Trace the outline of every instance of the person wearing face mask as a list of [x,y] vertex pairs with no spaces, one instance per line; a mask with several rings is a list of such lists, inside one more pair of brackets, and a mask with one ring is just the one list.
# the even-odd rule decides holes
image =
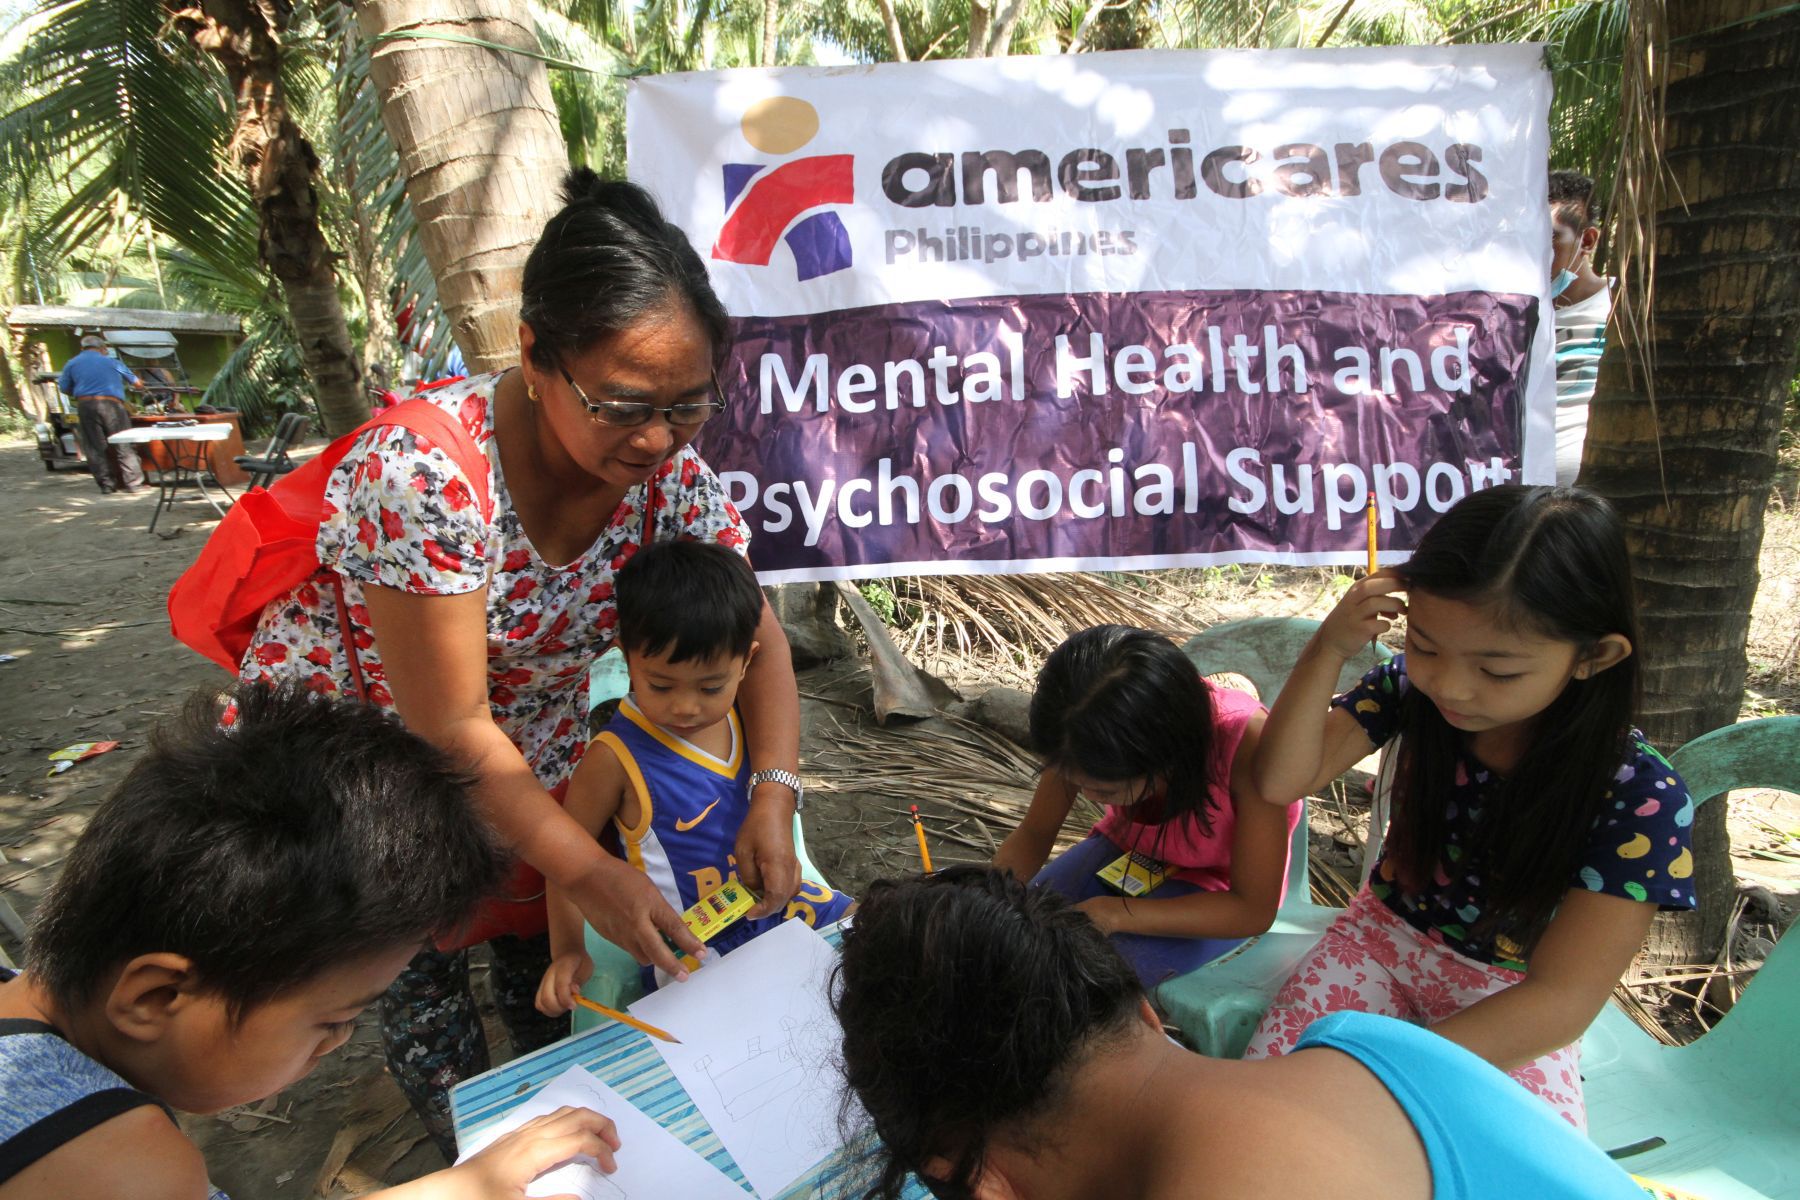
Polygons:
[[1555,348],[1557,391],[1555,479],[1560,486],[1573,485],[1580,470],[1589,406],[1593,395],[1611,307],[1611,281],[1594,271],[1593,256],[1599,237],[1600,208],[1594,197],[1595,183],[1591,178],[1574,171],[1558,170],[1549,174],[1549,199],[1553,231],[1550,293],[1555,310]]

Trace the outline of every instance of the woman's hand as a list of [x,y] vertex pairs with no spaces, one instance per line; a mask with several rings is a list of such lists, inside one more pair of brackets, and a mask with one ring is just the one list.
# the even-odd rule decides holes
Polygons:
[[551,1114],[535,1118],[516,1130],[501,1137],[470,1159],[432,1178],[433,1187],[426,1194],[446,1200],[512,1200],[524,1197],[526,1188],[539,1174],[572,1158],[584,1155],[594,1160],[603,1173],[616,1171],[615,1153],[621,1145],[613,1120],[586,1108],[564,1107]]
[[632,955],[637,962],[655,966],[678,980],[686,980],[688,972],[663,939],[666,934],[681,951],[700,959],[706,953],[703,945],[659,892],[654,884],[641,872],[609,856],[564,891],[592,927],[606,939]]
[[781,911],[799,889],[800,871],[793,839],[793,813],[790,805],[772,799],[764,802],[752,801],[750,811],[742,825],[734,849],[739,880],[761,899],[747,916],[757,918]]
[[1393,620],[1407,611],[1404,583],[1392,569],[1382,569],[1353,584],[1326,617],[1314,639],[1340,659],[1347,661],[1355,657],[1374,639],[1388,630]]
[[573,952],[556,956],[543,976],[535,1001],[537,1009],[546,1016],[555,1017],[568,1012],[576,1005],[575,996],[581,987],[593,974],[593,962],[586,953]]

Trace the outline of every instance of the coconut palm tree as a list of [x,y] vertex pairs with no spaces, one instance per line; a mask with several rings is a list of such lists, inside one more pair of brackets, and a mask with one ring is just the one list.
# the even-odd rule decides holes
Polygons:
[[[1796,370],[1796,297],[1800,297],[1800,20],[1800,12],[1779,0],[1694,0],[1681,4],[1648,3],[1634,12],[1636,59],[1653,65],[1636,97],[1649,108],[1623,158],[1637,205],[1620,214],[1641,253],[1654,246],[1654,287],[1644,307],[1645,273],[1627,277],[1625,298],[1637,297],[1640,321],[1628,309],[1614,326],[1593,401],[1580,483],[1605,493],[1623,513],[1631,537],[1644,633],[1645,731],[1667,747],[1737,720],[1745,682],[1749,615],[1758,584],[1764,513],[1775,473],[1784,412]],[[1665,961],[1711,961],[1723,942],[1733,892],[1724,804],[1702,806],[1695,824],[1697,918],[1665,923],[1654,944]],[[1658,121],[1654,103],[1666,78],[1666,105]]]

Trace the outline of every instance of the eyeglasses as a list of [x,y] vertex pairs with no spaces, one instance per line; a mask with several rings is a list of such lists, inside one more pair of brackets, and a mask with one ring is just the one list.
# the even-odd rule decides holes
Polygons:
[[716,375],[712,379],[713,400],[689,401],[666,406],[658,406],[636,401],[593,401],[583,390],[564,367],[559,367],[559,371],[589,415],[601,424],[617,427],[634,427],[643,425],[660,412],[672,426],[689,427],[700,425],[725,408]]

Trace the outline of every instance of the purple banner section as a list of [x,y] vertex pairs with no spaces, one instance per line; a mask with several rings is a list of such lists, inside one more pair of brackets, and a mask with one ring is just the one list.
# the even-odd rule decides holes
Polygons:
[[1434,517],[1471,489],[1515,478],[1522,448],[1525,380],[1537,298],[1472,292],[1428,297],[1319,292],[1220,291],[996,297],[889,305],[803,316],[743,319],[720,378],[729,409],[705,428],[699,449],[724,480],[753,532],[752,558],[765,579],[827,579],[901,572],[954,573],[1193,564],[1249,560],[1321,561],[1366,551],[1365,497],[1377,494],[1384,551],[1409,550]]

